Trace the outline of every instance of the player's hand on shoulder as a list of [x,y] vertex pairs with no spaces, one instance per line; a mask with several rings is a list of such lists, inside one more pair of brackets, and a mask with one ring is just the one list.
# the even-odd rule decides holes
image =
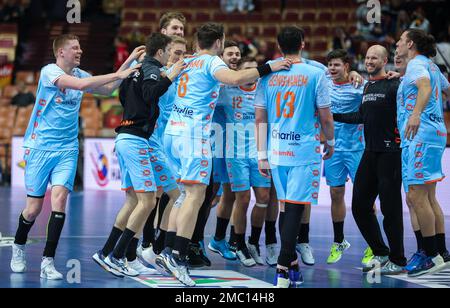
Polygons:
[[400,78],[400,73],[393,71],[389,71],[387,74],[387,79],[389,79]]
[[169,79],[173,81],[186,67],[186,64],[183,59],[180,59],[179,61],[175,63],[172,67],[172,71],[171,72],[168,76]]
[[140,60],[142,56],[144,56],[146,51],[146,47],[143,45],[141,46],[136,47],[130,55],[128,59],[129,61],[133,61],[135,60],[139,61]]
[[140,67],[141,69],[142,64],[138,64],[125,70],[117,73],[120,79],[125,79],[139,71]]
[[289,70],[292,64],[292,60],[290,59],[285,59],[281,60],[270,63],[270,65],[272,72],[275,72],[283,70]]
[[351,71],[349,75],[349,77],[350,81],[355,88],[359,88],[364,82],[364,78],[358,73],[355,71]]

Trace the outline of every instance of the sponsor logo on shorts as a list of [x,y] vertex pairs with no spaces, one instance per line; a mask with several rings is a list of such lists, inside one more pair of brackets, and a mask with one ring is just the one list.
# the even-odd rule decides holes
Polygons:
[[59,96],[55,98],[55,102],[58,104],[61,104],[63,102],[63,98]]
[[37,113],[36,113],[39,118],[42,114],[42,110],[38,110]]
[[149,148],[149,153],[153,153],[155,151],[154,148]]
[[29,155],[30,153],[30,149],[26,149],[28,150],[25,150],[25,155]]
[[320,153],[321,150],[319,145],[318,148],[317,146],[315,150],[317,152],[315,153]]
[[421,143],[418,143],[417,142],[416,147],[420,147],[424,144]]
[[315,135],[315,139],[318,141],[320,141],[320,135],[316,134],[318,135]]
[[41,99],[40,99],[38,104],[41,106],[45,107],[47,102],[45,101],[47,100]]
[[209,153],[207,149],[203,149],[202,152],[203,155],[208,155],[208,153]]
[[315,127],[316,129],[320,128],[320,124],[319,123],[315,123]]
[[208,173],[204,171],[202,171],[201,173],[200,171],[200,176],[204,178],[206,178],[208,175]]
[[202,160],[201,162],[201,166],[206,167],[208,167],[209,163],[207,160]]
[[419,151],[420,152],[416,152],[415,155],[416,158],[420,158],[423,157],[423,153]]
[[407,104],[406,106],[406,110],[411,111],[415,110],[414,109],[414,106],[411,104]]
[[319,182],[318,181],[314,181],[312,184],[313,187],[315,188],[319,187]]
[[447,132],[442,132],[438,130],[437,131],[437,135],[440,137],[447,137]]
[[37,128],[39,125],[37,121],[34,123],[34,128]]
[[168,179],[169,178],[165,175],[161,175],[163,176],[160,176],[160,180],[163,182],[167,181]]
[[233,176],[232,173],[228,173],[228,176],[230,179],[234,177]]
[[156,156],[152,156],[150,159],[151,162],[154,163],[158,161],[158,158]]
[[157,172],[161,172],[163,169],[164,168],[160,165],[156,165],[158,166],[155,166],[155,171]]
[[140,149],[139,152],[140,155],[146,155],[147,153],[148,152],[144,149]]
[[212,101],[212,103],[210,103],[209,107],[214,110],[215,109],[215,105]]
[[209,121],[211,119],[211,115],[207,115],[205,119],[207,120],[205,121]]
[[318,193],[316,192],[312,194],[312,198],[314,199],[318,199]]
[[146,187],[152,187],[153,186],[153,182],[151,181],[146,181],[145,184]]
[[151,171],[149,170],[144,170],[143,173],[144,176],[150,176],[151,175]]
[[411,100],[416,100],[417,99],[417,95],[415,94],[410,94],[410,96],[409,94],[407,98]]
[[146,166],[149,164],[148,160],[146,159],[142,160],[141,160],[140,164],[141,162],[141,165]]
[[320,174],[319,170],[314,170],[313,173],[314,176],[319,176]]
[[217,98],[219,94],[217,92],[213,92],[211,95],[211,97],[215,99],[216,98]]
[[417,179],[423,179],[424,178],[424,174],[422,173],[416,173],[415,176]]
[[417,169],[421,169],[423,167],[423,163],[421,162],[416,162],[415,165],[416,170]]
[[31,137],[31,139],[35,140],[37,137],[37,135],[33,133]]

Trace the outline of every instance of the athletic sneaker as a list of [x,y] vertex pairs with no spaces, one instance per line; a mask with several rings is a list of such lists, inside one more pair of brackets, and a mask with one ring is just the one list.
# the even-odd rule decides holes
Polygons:
[[111,268],[121,273],[126,276],[131,277],[135,277],[139,276],[139,272],[129,267],[125,258],[122,259],[118,259],[114,257],[112,253],[110,255],[105,258],[104,262]]
[[218,241],[216,241],[213,237],[208,245],[208,248],[212,251],[219,254],[224,258],[228,260],[236,260],[236,254],[230,250],[230,248],[229,244],[225,239]]
[[264,261],[261,256],[259,246],[253,245],[249,243],[247,243],[247,245],[249,252],[251,256],[257,264],[262,265],[264,265]]
[[147,248],[143,248],[140,258],[148,264],[155,268],[157,268],[156,262],[155,261],[158,255],[156,255],[154,251],[152,246],[151,246]]
[[145,249],[144,249],[142,245],[139,245],[136,251],[136,253],[137,257],[142,259],[142,254]]
[[331,248],[329,258],[328,256],[327,262],[328,264],[332,264],[336,263],[341,259],[343,254],[346,250],[350,248],[351,245],[344,239],[345,240],[341,243],[333,243],[333,244]]
[[450,268],[450,254],[447,250],[445,253],[441,255],[443,258],[447,268]]
[[204,262],[201,255],[200,249],[200,245],[195,243],[190,243],[189,248],[188,256],[187,257],[187,261],[189,268],[200,268],[204,266],[205,266]]
[[176,262],[177,266],[173,272],[174,276],[183,284],[188,287],[192,287],[196,286],[196,283],[191,279],[190,274],[188,269],[188,265],[186,261],[182,261],[178,260]]
[[361,263],[363,267],[367,267],[374,257],[374,255],[372,250],[369,246],[364,252],[364,255],[362,259]]
[[311,246],[307,243],[303,243],[299,244],[296,244],[296,249],[297,251],[301,256],[302,261],[305,265],[312,266],[315,264],[315,260],[313,254],[313,250]]
[[125,276],[121,273],[115,270],[105,263],[106,256],[104,256],[102,250],[100,250],[92,256],[92,258],[94,261],[96,263],[106,271],[117,277],[122,278]]
[[294,269],[289,269],[289,277],[292,289],[293,288],[295,288],[304,283],[303,275],[302,274],[300,270]]
[[426,256],[424,252],[423,251],[419,251],[415,253],[414,253],[410,260],[408,262],[406,266],[405,265],[405,270],[408,272],[410,272],[416,269],[418,265],[422,263],[422,260],[426,258]]
[[397,275],[402,274],[406,272],[404,268],[404,267],[398,265],[390,261],[388,261],[382,268],[381,266],[380,273],[382,275]]
[[128,262],[128,266],[129,268],[134,270],[140,274],[138,275],[156,275],[160,273],[155,269],[144,266],[139,260],[140,259],[135,259],[134,261]]
[[389,257],[387,256],[374,256],[370,262],[366,265],[363,268],[363,272],[366,273],[373,270],[380,269],[389,261]]
[[54,265],[54,258],[44,257],[42,258],[41,267],[40,278],[50,280],[61,280],[63,279],[63,275],[57,271]]
[[204,241],[200,241],[199,243],[200,247],[200,256],[202,259],[205,266],[210,267],[212,265],[211,262],[208,257],[206,253],[206,251]]
[[428,257],[424,258],[420,264],[413,270],[409,272],[408,271],[408,276],[411,277],[416,277],[421,276],[427,274],[433,274],[445,269],[446,265],[442,256],[438,255],[436,257],[432,258],[433,257]]
[[266,245],[266,260],[265,258],[266,263],[270,266],[276,266],[278,262],[278,260],[277,249],[276,244],[268,244],[270,245]]
[[21,245],[13,244],[12,247],[12,257],[10,263],[11,270],[15,273],[22,273],[26,272],[27,268],[26,256],[25,251],[25,245]]
[[164,270],[167,274],[171,275],[175,275],[172,273],[176,270],[177,265],[176,261],[175,261],[171,252],[167,247],[161,254],[157,256],[155,262],[157,266],[157,268]]
[[230,251],[234,253],[238,252],[237,251],[237,242],[235,241],[232,242],[231,240],[229,243],[228,241],[228,246]]
[[252,267],[256,265],[256,263],[255,261],[250,254],[249,250],[246,246],[236,252],[236,255],[241,263],[246,267]]
[[291,281],[289,275],[289,273],[290,272],[277,270],[274,281],[274,288],[287,288],[291,287]]

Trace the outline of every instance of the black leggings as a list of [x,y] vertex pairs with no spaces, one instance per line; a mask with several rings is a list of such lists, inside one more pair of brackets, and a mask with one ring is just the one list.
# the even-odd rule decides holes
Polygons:
[[[364,238],[376,256],[388,256],[391,261],[400,266],[406,265],[406,260],[404,256],[404,244],[403,213],[401,191],[402,176],[401,175],[401,152],[373,152],[365,151],[361,161],[356,175],[353,192],[352,209],[353,215],[358,227]],[[377,196],[379,196],[381,205],[381,211],[384,217],[383,222],[383,226],[390,246],[388,248],[384,242],[373,206]]]
[[280,254],[278,260],[278,265],[285,267],[290,268],[292,262],[297,261],[297,254],[295,248],[297,241],[297,236],[299,231],[304,210],[304,205],[295,204],[291,204],[286,202],[285,205],[284,220],[281,227],[280,231],[281,237],[281,245]]

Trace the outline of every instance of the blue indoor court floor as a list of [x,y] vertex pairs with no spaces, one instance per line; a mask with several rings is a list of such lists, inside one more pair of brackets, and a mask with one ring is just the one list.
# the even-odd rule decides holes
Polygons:
[[[4,239],[0,244],[0,288],[20,288],[24,287],[39,288],[57,287],[68,288],[128,288],[181,287],[173,278],[160,276],[119,279],[104,271],[92,261],[91,256],[102,247],[109,233],[124,196],[122,192],[85,191],[72,193],[67,210],[67,218],[57,252],[56,261],[56,268],[62,272],[67,279],[55,282],[46,281],[39,279],[39,269],[41,256],[45,242],[46,226],[50,210],[49,202],[46,198],[45,208],[29,235],[32,242],[27,248],[28,272],[24,274],[12,274],[9,267],[11,248],[7,244],[8,238],[14,235],[17,225],[17,221],[25,201],[25,192],[20,189],[2,188],[0,190],[0,231]],[[305,283],[300,287],[305,288],[395,288],[442,287],[450,287],[450,269],[440,274],[412,280],[403,276],[392,278],[383,276],[380,281],[370,283],[360,270],[360,260],[366,245],[357,229],[350,211],[348,211],[345,228],[346,238],[352,246],[344,255],[341,261],[334,265],[327,265],[326,261],[333,238],[333,229],[328,205],[313,208],[310,237],[316,260],[316,265],[312,267],[302,266]],[[276,269],[266,266],[258,266],[251,268],[245,268],[236,261],[227,261],[208,250],[208,255],[213,263],[212,267],[192,272],[198,287],[248,287],[253,288],[270,287]],[[409,215],[405,212],[405,251],[408,258],[413,253],[416,243],[409,222]],[[213,209],[205,233],[206,245],[214,232],[216,220]],[[446,228],[450,231],[450,218],[446,216]],[[80,283],[74,283],[70,277],[80,278]],[[264,231],[260,243],[264,245]],[[261,244],[263,258],[265,251]]]

